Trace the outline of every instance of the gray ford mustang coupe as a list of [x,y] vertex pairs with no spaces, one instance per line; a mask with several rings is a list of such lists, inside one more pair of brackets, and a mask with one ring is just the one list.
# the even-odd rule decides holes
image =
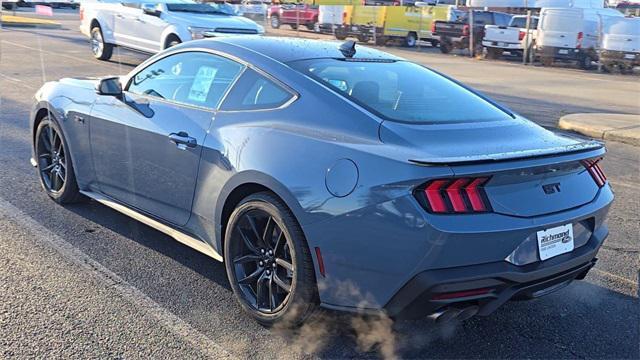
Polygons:
[[155,55],[125,76],[98,79],[76,78],[47,83],[37,92],[32,114],[33,158],[44,191],[61,205],[88,197],[134,218],[219,261],[224,261],[230,284],[243,309],[263,325],[300,323],[318,306],[337,310],[414,318],[430,316],[441,321],[488,315],[508,300],[537,298],[584,277],[596,261],[596,254],[609,232],[605,219],[614,195],[599,164],[606,151],[601,143],[548,131],[446,76],[383,52],[346,43],[246,36],[188,42]]

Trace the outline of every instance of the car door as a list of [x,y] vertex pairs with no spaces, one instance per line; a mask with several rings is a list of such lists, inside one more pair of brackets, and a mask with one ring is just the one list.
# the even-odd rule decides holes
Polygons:
[[100,96],[94,105],[91,116],[91,135],[92,153],[98,189],[105,195],[158,218],[177,225],[185,225],[190,216],[200,157],[203,143],[217,106],[229,87],[242,70],[244,66],[227,58],[204,52],[182,52],[159,59],[132,76],[125,88],[122,98]]
[[114,23],[113,32],[116,44],[132,48],[139,49],[138,32],[138,28],[139,24],[134,20],[141,14],[140,3],[122,3],[114,7]]
[[162,35],[165,28],[169,26],[169,25],[163,18],[162,7],[158,4],[143,3],[141,6],[141,11],[135,19],[136,24],[136,28],[139,46],[151,52],[157,52],[164,49],[164,45],[162,42]]

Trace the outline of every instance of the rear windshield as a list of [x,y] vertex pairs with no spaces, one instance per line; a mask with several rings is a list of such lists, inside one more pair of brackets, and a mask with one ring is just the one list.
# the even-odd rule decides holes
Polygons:
[[541,29],[546,30],[556,31],[563,32],[572,32],[576,31],[581,23],[581,19],[579,14],[572,12],[563,13],[559,12],[552,12],[550,11],[542,16]]
[[[526,22],[527,18],[525,17],[513,17],[510,24],[510,27],[525,28],[526,28]],[[529,29],[535,29],[537,28],[538,20],[537,18],[532,17],[531,20]]]
[[406,61],[373,62],[369,61],[349,61],[337,59],[313,59],[293,62],[289,64],[299,71],[326,84],[341,94],[374,113],[388,120],[413,123],[439,123],[472,122],[504,120],[511,119],[510,115],[479,96],[450,80],[422,66]]

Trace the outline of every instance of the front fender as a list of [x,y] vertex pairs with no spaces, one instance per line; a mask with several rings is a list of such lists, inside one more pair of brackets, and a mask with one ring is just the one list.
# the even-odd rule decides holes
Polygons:
[[161,45],[164,47],[166,43],[169,36],[173,35],[177,35],[182,43],[184,42],[192,40],[191,35],[186,26],[173,24],[163,30],[161,37],[162,41]]

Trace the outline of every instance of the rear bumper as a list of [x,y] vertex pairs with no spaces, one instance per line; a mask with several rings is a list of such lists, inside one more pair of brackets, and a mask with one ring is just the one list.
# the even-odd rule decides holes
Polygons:
[[539,46],[536,50],[536,54],[541,57],[558,59],[563,60],[578,60],[582,54],[582,50],[578,49],[547,46]]
[[[422,318],[443,308],[475,305],[479,307],[478,315],[487,316],[509,300],[524,300],[540,297],[563,287],[576,279],[583,279],[596,262],[596,254],[608,233],[606,230],[593,237],[589,243],[571,252],[546,261],[521,267],[505,262],[501,262],[446,269],[431,270],[419,273],[400,289],[386,305],[384,310],[391,316],[402,318]],[[472,295],[446,298],[456,293]],[[472,294],[479,289],[486,292],[476,295]]]
[[604,63],[620,63],[624,64],[628,66],[640,66],[640,53],[628,52],[608,50],[603,50],[600,54],[600,60]]
[[518,43],[510,43],[494,41],[484,41],[483,39],[482,44],[485,47],[499,48],[507,50],[514,50],[523,51],[522,44]]

